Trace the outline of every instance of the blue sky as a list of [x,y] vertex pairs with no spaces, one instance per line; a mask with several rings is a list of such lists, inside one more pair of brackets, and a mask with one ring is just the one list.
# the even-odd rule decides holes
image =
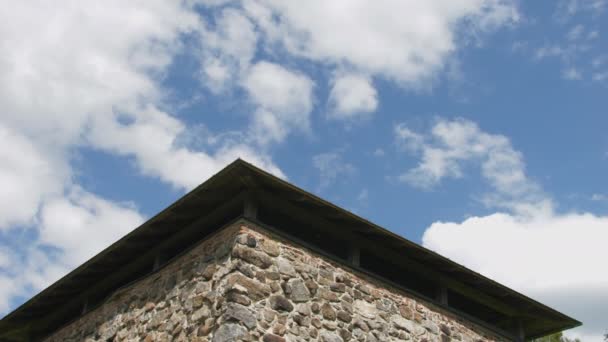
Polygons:
[[608,257],[603,243],[608,237],[608,115],[607,0],[511,1],[506,0],[384,1],[288,2],[265,0],[183,2],[154,0],[137,2],[108,1],[93,7],[83,2],[71,3],[18,2],[0,21],[0,138],[0,203],[0,312],[9,311],[177,199],[238,156],[385,227],[582,320],[585,326],[568,333],[589,341],[600,340],[608,325],[608,275],[599,273]]

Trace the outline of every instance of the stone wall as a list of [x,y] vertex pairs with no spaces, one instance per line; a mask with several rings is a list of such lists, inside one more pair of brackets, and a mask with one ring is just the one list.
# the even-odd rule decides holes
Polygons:
[[290,341],[320,341],[327,342],[350,341],[492,341],[501,339],[464,320],[354,271],[345,266],[333,262],[287,240],[282,239],[246,220],[241,220],[222,230],[148,277],[117,292],[102,305],[48,337],[46,341],[255,341],[273,342]]

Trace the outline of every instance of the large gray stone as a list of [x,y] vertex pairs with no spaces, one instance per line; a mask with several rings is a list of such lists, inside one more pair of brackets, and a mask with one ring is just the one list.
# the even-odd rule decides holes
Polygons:
[[326,303],[324,303],[321,307],[321,313],[324,319],[330,320],[332,321],[336,319],[336,312],[330,304]]
[[273,334],[267,333],[265,334],[264,335],[262,341],[265,342],[284,342],[286,341],[285,338]]
[[365,321],[360,319],[356,319],[353,324],[355,328],[358,328],[365,332],[367,332],[371,329],[369,327]]
[[221,325],[213,335],[212,342],[233,342],[242,341],[247,334],[247,330],[243,327],[237,324],[233,323],[226,323]]
[[243,245],[236,245],[232,252],[232,256],[243,260],[254,265],[259,267],[265,269],[272,265],[272,259],[266,254],[245,246]]
[[242,305],[235,303],[229,303],[226,310],[225,315],[227,320],[234,320],[242,322],[249,330],[255,327],[257,323],[256,318],[254,313],[246,307]]
[[440,329],[445,335],[450,336],[451,336],[451,331],[449,326],[445,324],[441,323],[440,328]]
[[425,328],[412,321],[408,320],[404,318],[399,315],[394,315],[390,318],[393,324],[397,329],[401,329],[411,333],[412,334],[418,336],[425,334]]
[[423,320],[422,322],[422,326],[426,329],[433,334],[438,335],[440,332],[440,330],[439,326],[431,321],[427,320]]
[[164,309],[158,311],[153,315],[149,325],[152,329],[157,327],[161,324],[169,317],[170,313],[168,309]]
[[253,235],[249,234],[240,234],[237,238],[236,240],[238,244],[239,243],[245,245],[252,248],[256,247],[257,243],[256,239]]
[[280,249],[279,244],[271,240],[264,240],[261,245],[262,250],[269,255],[275,257],[279,255],[280,253]]
[[280,295],[273,295],[275,296],[271,296],[269,300],[271,308],[275,310],[291,312],[294,308],[290,301],[284,297]]
[[306,302],[310,300],[310,292],[306,286],[304,280],[297,278],[299,279],[291,279],[288,283],[290,290],[289,297],[292,301],[297,302]]
[[405,318],[410,320],[413,319],[414,315],[413,310],[409,307],[407,305],[403,305],[399,306],[400,315],[403,316]]
[[282,274],[290,276],[296,276],[297,274],[295,269],[289,260],[281,257],[280,257],[278,258],[277,259],[277,263],[278,271]]
[[245,293],[248,297],[254,300],[259,300],[267,297],[271,292],[270,286],[266,284],[260,283],[259,281],[248,278],[240,274],[236,273],[228,276],[227,278],[228,290],[238,290]]
[[210,311],[208,307],[207,306],[203,306],[192,314],[191,319],[194,322],[196,322],[202,319],[209,317],[210,313]]
[[362,316],[369,319],[373,319],[377,317],[378,313],[378,310],[375,305],[372,304],[362,300],[355,300],[354,304],[353,305],[354,311],[358,313]]
[[336,334],[332,332],[323,331],[320,336],[321,337],[321,341],[326,342],[343,342],[343,339],[339,336]]
[[296,306],[297,311],[301,314],[305,316],[310,316],[311,314],[310,304],[306,303],[301,303]]

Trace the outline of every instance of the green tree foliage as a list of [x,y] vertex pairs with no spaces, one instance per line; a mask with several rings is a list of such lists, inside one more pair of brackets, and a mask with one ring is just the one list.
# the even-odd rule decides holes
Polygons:
[[562,340],[563,336],[561,332],[550,335],[544,336],[544,337],[533,340],[533,342],[562,342]]
[[[581,342],[580,339],[571,339],[564,336],[563,336],[562,332],[559,332],[554,334],[545,336],[544,337],[533,340],[533,342]],[[608,335],[607,333],[606,340],[607,342],[608,340]]]

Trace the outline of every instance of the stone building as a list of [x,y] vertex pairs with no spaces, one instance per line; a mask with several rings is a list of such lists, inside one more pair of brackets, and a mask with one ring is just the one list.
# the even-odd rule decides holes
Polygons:
[[241,160],[237,160],[163,211],[13,311],[0,321],[0,341],[259,341],[270,342],[293,341],[442,341],[523,341],[579,325],[575,320],[267,173]]

